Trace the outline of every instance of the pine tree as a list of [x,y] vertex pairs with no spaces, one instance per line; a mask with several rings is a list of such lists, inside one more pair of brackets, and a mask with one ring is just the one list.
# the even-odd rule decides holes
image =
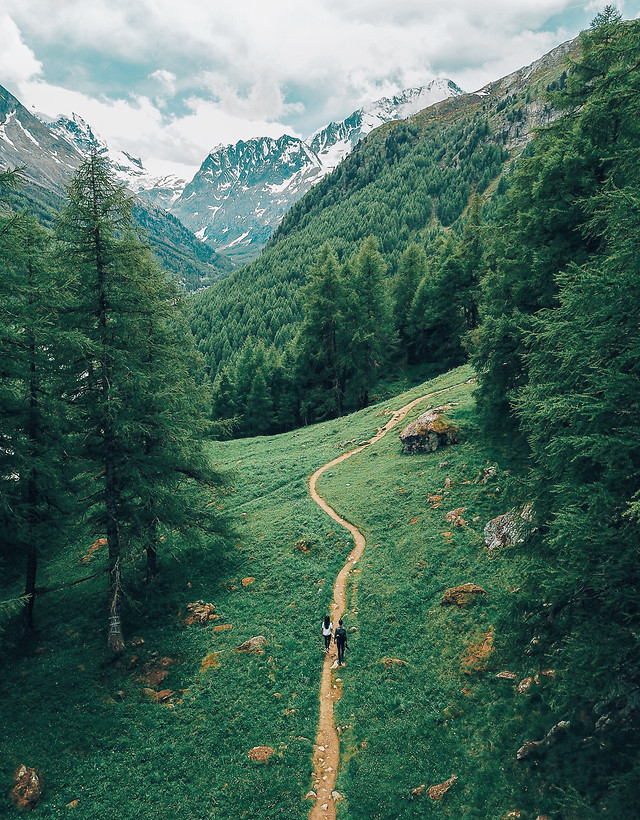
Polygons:
[[108,646],[116,653],[124,646],[121,617],[123,563],[139,544],[147,553],[149,577],[155,572],[156,549],[163,532],[178,527],[184,532],[210,525],[214,518],[211,494],[205,489],[216,484],[201,445],[206,397],[195,387],[194,370],[201,366],[185,331],[186,321],[177,312],[178,296],[132,228],[131,203],[122,187],[113,179],[106,160],[95,153],[81,165],[69,188],[69,203],[56,226],[60,262],[74,279],[75,295],[73,319],[82,336],[75,368],[74,406],[78,427],[78,457],[83,465],[78,477],[89,509],[89,522],[95,534],[106,534],[108,550]]
[[[28,214],[0,213],[0,285],[2,312],[0,339],[1,376],[0,381],[0,413],[3,420],[0,453],[0,554],[13,564],[25,562],[25,584],[21,628],[22,635],[32,631],[38,561],[44,551],[62,544],[61,530],[68,508],[69,494],[65,484],[64,440],[66,417],[61,376],[68,351],[69,337],[58,325],[58,319],[65,306],[65,284],[59,276],[49,252],[49,237]],[[4,183],[16,181],[10,176],[3,175]]]
[[345,294],[338,261],[330,246],[326,243],[320,251],[317,261],[309,273],[304,293],[304,318],[297,337],[298,361],[297,367],[299,388],[301,393],[301,414],[306,421],[334,417],[342,414],[344,397],[344,374],[345,370],[344,327]]
[[408,327],[410,308],[419,286],[427,272],[427,256],[423,247],[415,243],[411,243],[404,252],[401,258],[393,288],[394,319],[396,332],[402,349],[406,351],[411,341]]
[[[640,270],[637,247],[640,224],[639,182],[640,104],[636,91],[640,82],[640,26],[624,23],[609,6],[582,37],[581,59],[568,75],[564,101],[568,112],[553,139],[542,137],[551,154],[546,169],[566,167],[567,175],[538,174],[535,207],[527,207],[522,217],[537,237],[547,236],[539,257],[547,262],[546,275],[517,284],[503,276],[499,288],[508,286],[511,316],[493,309],[493,325],[483,321],[484,340],[504,318],[506,326],[483,379],[496,373],[507,342],[521,363],[500,386],[513,405],[529,445],[531,470],[526,483],[538,519],[534,558],[521,585],[518,622],[535,635],[542,662],[552,661],[571,685],[559,686],[553,697],[552,709],[583,738],[597,738],[595,745],[576,744],[565,808],[578,816],[625,816],[636,797],[640,745],[637,738],[637,636],[640,629],[640,595],[638,493],[640,483]],[[557,208],[563,200],[575,223],[572,237],[557,210],[550,216],[540,203]],[[537,157],[537,171],[545,166],[544,157]],[[547,774],[556,783],[557,770]]]
[[365,240],[355,261],[349,290],[350,312],[350,337],[347,344],[349,364],[347,387],[352,405],[358,408],[366,407],[369,402],[369,393],[381,369],[391,356],[396,346],[389,301],[387,282],[385,278],[386,265],[378,249],[378,240],[371,235]]

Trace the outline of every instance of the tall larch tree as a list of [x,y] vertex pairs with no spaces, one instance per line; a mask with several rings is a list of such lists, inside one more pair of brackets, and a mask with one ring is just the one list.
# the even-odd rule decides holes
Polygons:
[[386,264],[379,250],[378,241],[373,235],[364,241],[352,267],[352,274],[348,283],[349,318],[348,335],[349,367],[347,377],[347,388],[351,405],[359,409],[368,406],[370,392],[382,368],[389,360],[396,346],[386,272]]
[[[75,296],[72,318],[82,336],[75,368],[74,406],[77,428],[75,455],[82,466],[78,471],[79,494],[89,509],[89,524],[94,535],[106,535],[108,552],[108,647],[118,653],[124,646],[121,610],[123,594],[122,567],[138,545],[147,551],[149,577],[155,573],[155,552],[162,527],[187,529],[194,520],[186,498],[193,484],[213,483],[198,439],[203,405],[193,380],[194,355],[182,329],[187,324],[176,315],[177,294],[152,259],[149,250],[133,230],[130,199],[111,174],[107,160],[93,153],[79,168],[69,188],[69,204],[59,218],[56,233],[60,263],[74,278]],[[210,518],[213,506],[204,502],[193,505],[199,517]]]
[[[67,416],[64,399],[63,370],[69,351],[69,336],[59,325],[59,317],[65,309],[66,287],[51,258],[49,236],[27,213],[0,213],[0,293],[1,315],[0,328],[0,413],[2,420],[0,455],[0,556],[10,563],[12,573],[23,572],[25,580],[20,633],[24,635],[32,631],[38,562],[43,552],[62,545],[65,515],[68,511],[69,489],[65,484],[66,465],[64,443]],[[4,174],[0,182],[15,184],[15,176]]]

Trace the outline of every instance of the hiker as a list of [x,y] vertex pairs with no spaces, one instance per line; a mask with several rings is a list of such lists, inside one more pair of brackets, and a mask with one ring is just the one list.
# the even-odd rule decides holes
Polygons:
[[325,615],[322,625],[322,634],[324,638],[325,648],[325,652],[329,652],[331,641],[333,629],[333,623],[332,623],[329,615]]
[[340,619],[339,624],[335,631],[334,638],[337,647],[338,655],[338,665],[343,665],[344,661],[344,652],[345,648],[348,648],[347,639],[347,633],[346,629],[343,625],[342,619]]

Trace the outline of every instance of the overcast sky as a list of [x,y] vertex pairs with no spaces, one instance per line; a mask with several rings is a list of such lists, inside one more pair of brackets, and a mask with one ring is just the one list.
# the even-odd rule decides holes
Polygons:
[[[341,120],[363,104],[438,77],[450,78],[469,93],[527,64],[585,29],[606,3],[569,0],[274,0],[81,0],[0,0],[0,83],[28,107],[52,116],[77,113],[113,146],[142,159],[149,170],[180,170],[191,176],[213,147],[257,136],[279,136],[285,132],[304,137],[333,120]],[[640,17],[640,0],[620,0],[615,5],[625,18]]]

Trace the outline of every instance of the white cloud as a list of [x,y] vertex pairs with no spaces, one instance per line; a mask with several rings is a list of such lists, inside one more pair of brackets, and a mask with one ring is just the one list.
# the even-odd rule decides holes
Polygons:
[[8,83],[14,82],[18,83],[37,75],[41,72],[42,66],[33,53],[23,41],[19,29],[13,20],[5,13],[0,12],[0,41],[2,45],[0,49],[0,76]]
[[157,69],[149,75],[150,78],[155,80],[159,83],[160,91],[163,95],[174,96],[176,89],[176,82],[177,78],[174,73],[163,69]]
[[[231,3],[185,0],[55,0],[0,0],[11,17],[0,16],[3,32],[0,77],[18,82],[23,101],[51,113],[75,110],[108,139],[136,155],[198,164],[213,145],[256,136],[298,132],[306,135],[332,119],[340,119],[364,103],[440,76],[451,78],[469,92],[531,62],[577,32],[558,23],[550,30],[545,21],[563,12],[595,14],[605,3],[573,0],[287,0],[235,0]],[[618,4],[627,17],[637,13],[640,0],[627,0]],[[128,68],[139,84],[121,81]]]

